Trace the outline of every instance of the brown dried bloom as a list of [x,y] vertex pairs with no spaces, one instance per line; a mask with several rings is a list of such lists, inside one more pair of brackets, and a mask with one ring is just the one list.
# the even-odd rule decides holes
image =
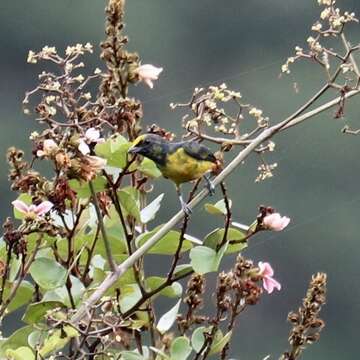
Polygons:
[[184,303],[189,307],[185,316],[179,315],[177,319],[180,328],[183,334],[189,329],[192,324],[197,323],[201,323],[206,319],[202,316],[196,315],[195,312],[202,307],[203,301],[203,295],[205,291],[205,277],[200,274],[193,274],[190,278],[187,285],[186,296],[184,299]]
[[289,343],[291,346],[291,350],[286,352],[282,355],[281,360],[294,360],[300,357],[301,354],[307,345],[311,344],[319,340],[321,331],[325,325],[324,321],[319,316],[322,307],[325,303],[326,299],[326,287],[327,277],[325,273],[319,273],[313,275],[305,298],[303,299],[303,303],[297,312],[291,312],[288,316],[288,320],[292,323],[293,327],[290,333],[289,339]]
[[107,163],[105,159],[95,156],[87,155],[82,157],[79,159],[73,159],[71,162],[71,169],[69,170],[72,174],[73,171],[75,176],[82,180],[89,181],[95,178],[98,173],[103,170]]

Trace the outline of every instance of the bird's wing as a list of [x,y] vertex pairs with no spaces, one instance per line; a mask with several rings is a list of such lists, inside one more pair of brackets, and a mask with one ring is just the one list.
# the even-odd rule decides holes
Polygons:
[[213,162],[217,162],[217,160],[213,153],[212,153],[210,149],[205,146],[194,141],[187,141],[182,144],[182,146],[185,152],[189,155],[196,159],[201,160]]

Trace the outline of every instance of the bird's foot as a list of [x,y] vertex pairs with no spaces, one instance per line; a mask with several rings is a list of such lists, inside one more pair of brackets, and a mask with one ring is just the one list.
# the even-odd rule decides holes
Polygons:
[[186,203],[182,203],[182,206],[181,204],[182,209],[184,212],[186,216],[190,216],[192,214],[192,210]]
[[208,191],[210,196],[213,196],[215,193],[215,186],[211,180],[206,176],[204,177],[206,182],[206,187]]
[[183,202],[182,200],[181,205],[181,209],[185,214],[186,216],[190,216],[192,214],[192,210],[191,209],[186,202]]

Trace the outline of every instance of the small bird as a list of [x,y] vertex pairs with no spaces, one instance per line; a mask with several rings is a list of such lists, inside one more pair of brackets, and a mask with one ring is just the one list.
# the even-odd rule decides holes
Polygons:
[[215,191],[214,185],[212,183],[209,176],[212,172],[216,172],[219,168],[219,161],[207,147],[194,141],[170,142],[158,135],[154,134],[146,134],[140,136],[134,140],[132,147],[128,151],[129,153],[142,155],[154,161],[164,177],[171,180],[175,183],[177,193],[183,210],[188,216],[192,212],[182,197],[180,186],[183,183],[198,179],[202,177],[205,179],[209,192],[212,196]]

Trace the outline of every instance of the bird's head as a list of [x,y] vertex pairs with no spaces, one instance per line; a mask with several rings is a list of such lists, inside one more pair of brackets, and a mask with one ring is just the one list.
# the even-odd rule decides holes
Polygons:
[[135,154],[139,154],[151,159],[160,165],[165,161],[166,156],[168,147],[168,143],[165,139],[158,135],[152,134],[145,134],[140,136],[134,140],[131,147],[129,148],[128,153]]

